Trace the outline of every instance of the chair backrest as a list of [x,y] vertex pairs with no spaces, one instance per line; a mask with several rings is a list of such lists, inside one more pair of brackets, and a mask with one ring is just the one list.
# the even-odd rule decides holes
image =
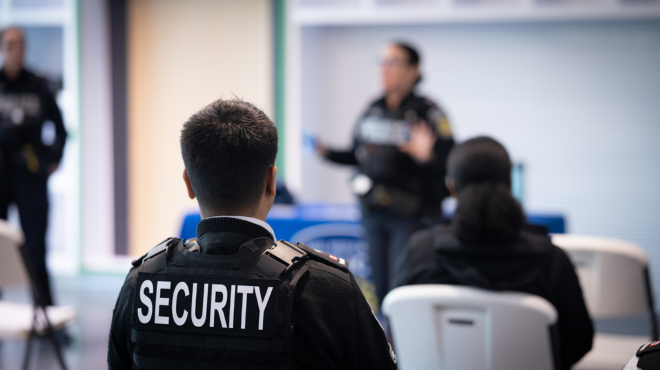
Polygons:
[[643,249],[636,245],[626,241],[608,238],[565,234],[554,234],[552,238],[552,243],[565,250],[575,266],[587,307],[592,318],[606,318],[631,316],[646,313],[651,306],[649,298],[650,284],[647,277],[648,259]]
[[557,319],[556,309],[543,298],[519,292],[493,292],[469,287],[445,285],[414,285],[395,289],[386,296],[383,303],[383,311],[388,318],[400,369],[405,370],[425,369],[438,370],[551,370],[555,368],[551,333],[550,329]]
[[19,251],[19,246],[23,244],[23,234],[9,225],[6,221],[0,219],[0,287],[4,286],[29,284],[30,281],[25,268],[23,260]]

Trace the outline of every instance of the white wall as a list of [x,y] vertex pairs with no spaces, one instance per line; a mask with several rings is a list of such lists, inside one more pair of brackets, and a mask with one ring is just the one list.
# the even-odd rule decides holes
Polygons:
[[92,269],[104,268],[115,256],[114,211],[113,132],[112,97],[110,55],[110,32],[108,3],[104,0],[87,0],[81,3],[81,30],[82,92],[81,97],[83,130],[82,131],[82,177],[83,185],[82,198],[83,202],[82,235],[83,262],[85,268]]
[[[448,112],[457,139],[462,140],[481,134],[491,135],[505,144],[513,158],[526,166],[526,210],[533,212],[560,212],[566,215],[570,232],[623,238],[641,244],[651,257],[656,293],[660,297],[660,248],[655,230],[660,222],[660,196],[657,186],[660,179],[660,94],[660,22],[541,23],[419,26],[307,27],[302,30],[302,127],[317,134],[329,144],[349,146],[354,122],[370,100],[379,94],[376,60],[381,46],[393,39],[411,40],[421,48],[425,81],[420,90],[440,103]],[[347,183],[351,170],[324,163],[310,155],[303,158],[303,187],[301,199],[307,201],[353,202]]]
[[196,202],[189,199],[182,179],[183,163],[180,152],[179,135],[184,122],[195,112],[219,98],[232,99],[234,95],[255,104],[272,117],[273,91],[273,49],[271,0],[234,1],[226,0],[130,0],[129,5],[128,88],[129,231],[129,254],[140,255],[169,236],[178,236],[184,212],[196,208]]

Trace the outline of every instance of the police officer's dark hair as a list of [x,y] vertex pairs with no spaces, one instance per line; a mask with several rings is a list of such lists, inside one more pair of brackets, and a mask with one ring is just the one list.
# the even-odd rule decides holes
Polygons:
[[458,204],[452,222],[459,239],[469,244],[501,244],[510,241],[519,235],[525,221],[524,213],[521,206],[513,197],[511,193],[511,169],[512,165],[506,149],[497,141],[488,137],[477,137],[455,146],[448,157],[448,168],[447,177],[453,181],[458,195]]
[[21,42],[24,46],[25,44],[25,35],[23,29],[19,27],[15,26],[9,26],[2,29],[0,29],[0,48],[3,44],[4,42],[4,37],[6,32],[11,29],[15,29],[18,30],[21,36]]
[[275,126],[265,113],[249,103],[241,100],[217,100],[190,117],[182,129],[180,141],[183,160],[193,189],[201,206],[213,210],[232,210],[248,207],[256,206],[265,189],[268,170],[274,164],[278,148],[278,134]]
[[[407,54],[408,60],[408,66],[419,66],[421,62],[420,54],[415,47],[410,44],[406,42],[400,41],[396,41],[391,44],[403,50]],[[419,77],[416,81],[415,85],[419,84],[422,79],[421,73]]]

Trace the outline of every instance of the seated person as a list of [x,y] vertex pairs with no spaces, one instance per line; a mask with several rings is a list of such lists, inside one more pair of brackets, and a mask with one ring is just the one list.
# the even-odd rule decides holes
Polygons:
[[181,149],[184,165],[183,178],[189,198],[197,198],[203,220],[198,224],[196,242],[169,238],[135,261],[121,290],[113,314],[108,346],[108,366],[110,370],[126,369],[396,369],[396,360],[383,331],[344,260],[315,250],[301,244],[293,245],[283,241],[277,242],[273,230],[265,221],[275,199],[277,169],[274,165],[278,147],[278,135],[275,125],[264,113],[249,103],[238,100],[218,100],[190,117],[181,130]]
[[494,139],[479,136],[454,147],[448,158],[448,173],[447,184],[451,194],[459,200],[455,213],[448,224],[436,226],[413,234],[405,249],[396,278],[396,286],[419,284],[442,284],[463,285],[498,291],[518,291],[536,295],[544,298],[554,305],[558,313],[558,328],[560,343],[561,369],[569,369],[571,365],[579,361],[592,347],[593,328],[573,265],[563,250],[553,245],[547,235],[531,231],[525,224],[525,216],[520,205],[512,196],[510,190],[511,163],[506,149]]

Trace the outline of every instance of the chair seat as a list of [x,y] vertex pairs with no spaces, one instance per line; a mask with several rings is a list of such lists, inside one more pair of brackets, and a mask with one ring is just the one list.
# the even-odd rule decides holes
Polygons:
[[592,350],[579,362],[572,367],[573,370],[621,370],[625,365],[635,354],[641,345],[650,341],[650,336],[642,336],[620,335],[597,333],[594,338],[594,344]]
[[[27,339],[32,326],[33,312],[34,307],[29,304],[23,304],[11,302],[0,301],[0,338],[15,339]],[[46,310],[50,323],[54,330],[60,329],[74,322],[76,318],[76,313],[74,307],[70,306],[49,306]],[[37,334],[43,334],[46,325],[43,313],[39,310],[37,313]]]

